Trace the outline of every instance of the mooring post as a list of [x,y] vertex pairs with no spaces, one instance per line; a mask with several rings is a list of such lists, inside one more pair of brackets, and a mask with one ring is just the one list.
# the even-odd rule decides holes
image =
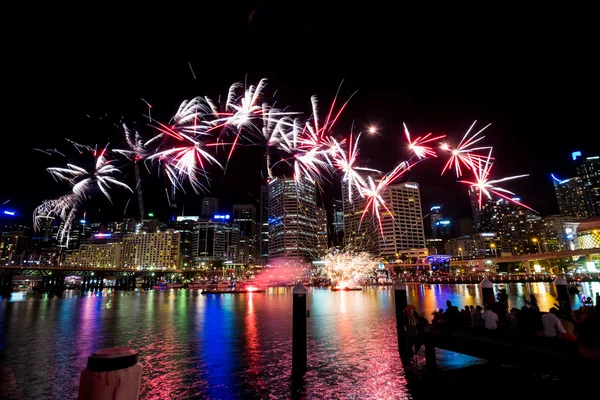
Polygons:
[[570,297],[568,291],[568,287],[567,282],[565,278],[561,276],[557,276],[554,282],[556,289],[557,295],[557,299],[559,303],[561,310],[563,313],[563,317],[569,320],[572,319],[572,310],[570,301]]
[[307,365],[307,290],[300,282],[293,287],[293,318],[292,347],[292,377],[299,378],[305,374]]
[[398,349],[400,354],[401,360],[404,362],[410,361],[411,356],[410,345],[408,339],[407,329],[405,315],[405,310],[408,304],[407,301],[407,291],[406,284],[398,279],[397,279],[394,285],[394,295],[395,311],[397,330]]
[[495,303],[495,297],[493,287],[493,283],[486,277],[481,281],[480,285],[482,293],[483,303],[486,306],[488,306]]
[[81,372],[78,396],[78,400],[138,400],[142,370],[142,365],[137,362],[138,356],[138,351],[128,348],[121,348],[117,347],[97,351],[88,357],[87,368]]

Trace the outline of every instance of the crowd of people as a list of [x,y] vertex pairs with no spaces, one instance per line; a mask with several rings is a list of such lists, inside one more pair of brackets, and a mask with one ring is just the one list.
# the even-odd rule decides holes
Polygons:
[[590,298],[586,298],[582,307],[575,311],[566,310],[557,303],[546,313],[540,311],[535,295],[524,296],[524,305],[520,309],[515,307],[509,308],[508,296],[504,288],[497,293],[495,301],[489,301],[484,306],[478,305],[469,305],[461,309],[452,304],[450,300],[446,301],[446,309],[440,309],[434,312],[432,324],[434,328],[449,329],[464,327],[469,327],[490,335],[501,335],[519,338],[538,336],[569,341],[584,341],[593,344],[600,345],[600,294],[596,292],[596,306]]

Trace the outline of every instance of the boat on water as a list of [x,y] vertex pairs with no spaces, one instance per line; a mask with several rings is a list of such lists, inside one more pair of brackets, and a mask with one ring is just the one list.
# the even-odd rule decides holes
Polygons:
[[234,288],[234,286],[232,282],[230,281],[219,281],[218,283],[217,281],[216,289],[230,289]]
[[210,289],[214,287],[215,287],[215,285],[211,283],[199,281],[193,281],[189,283],[188,282],[187,287],[190,289]]
[[362,287],[358,286],[348,287],[343,287],[335,286],[330,288],[331,291],[361,291],[363,290]]
[[165,281],[160,281],[157,285],[152,286],[155,290],[168,289],[173,289],[182,288],[183,286],[183,284],[177,283],[169,283]]
[[203,289],[200,294],[232,294],[253,293],[264,293],[265,291],[264,289],[252,288],[242,288],[240,289],[233,288],[229,289]]

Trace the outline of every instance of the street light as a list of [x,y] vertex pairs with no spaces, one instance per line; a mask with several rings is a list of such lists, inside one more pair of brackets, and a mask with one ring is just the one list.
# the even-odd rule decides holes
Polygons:
[[541,248],[539,240],[537,238],[533,238],[532,240],[535,244],[536,242],[538,246],[538,249],[539,253],[543,253],[541,252]]
[[496,244],[494,243],[490,243],[490,248],[493,249],[494,254],[497,258]]
[[463,248],[459,247],[458,250],[460,253],[461,257],[461,261],[464,260],[462,249]]

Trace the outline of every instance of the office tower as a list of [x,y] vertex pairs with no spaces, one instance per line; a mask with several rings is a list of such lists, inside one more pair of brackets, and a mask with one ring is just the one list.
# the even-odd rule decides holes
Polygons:
[[543,217],[541,222],[538,226],[535,234],[539,239],[542,248],[544,252],[550,252],[568,250],[569,248],[565,230],[565,218],[560,215],[551,215]]
[[382,216],[381,221],[382,231],[382,235],[379,239],[379,255],[383,257],[394,258],[404,250],[422,249],[426,249],[419,185],[414,182],[400,183],[402,184],[391,185],[382,193],[382,197],[390,213],[384,210],[381,211]]
[[438,230],[435,228],[439,226],[437,222],[444,219],[442,214],[441,211],[441,206],[434,206],[430,208],[429,218],[430,222],[430,224],[431,234],[433,238],[437,238]]
[[329,247],[328,244],[327,213],[325,207],[316,207],[317,239],[317,252],[320,257],[324,256],[327,252]]
[[268,188],[269,254],[269,261],[281,258],[291,258],[301,261],[311,260],[317,258],[317,232],[316,209],[316,187],[314,182],[304,179],[298,182],[290,178],[275,178],[270,180]]
[[573,156],[576,166],[577,175],[581,180],[581,185],[584,190],[587,199],[589,216],[600,217],[600,156],[584,157],[580,155],[578,157],[576,152]]
[[552,175],[556,197],[559,207],[560,214],[564,217],[569,217],[576,220],[588,218],[590,215],[590,210],[589,197],[588,197],[581,178],[577,177],[561,180]]
[[192,236],[192,256],[194,260],[194,266],[201,266],[207,262],[218,261],[228,261],[234,263],[239,262],[237,253],[239,242],[239,228],[236,223],[231,223],[225,219],[217,218],[215,219],[202,219],[194,224]]
[[239,226],[239,252],[238,256],[239,262],[246,264],[258,262],[260,258],[258,238],[257,213],[256,207],[251,204],[237,204],[233,206],[233,222]]
[[[491,232],[495,233],[501,243],[501,248],[502,252],[508,252],[514,254],[534,253],[538,251],[537,245],[533,241],[535,234],[538,230],[538,226],[541,222],[541,218],[528,209],[514,202],[503,199],[499,199],[494,203],[492,219],[493,224]],[[514,198],[515,201],[520,201],[520,198]]]
[[556,175],[551,174],[559,207],[560,213],[563,217],[568,217],[574,220],[584,219],[596,216],[600,216],[600,156],[587,157],[583,157],[580,151],[572,152],[572,159],[575,164],[577,175],[574,177],[566,179],[559,179]]
[[180,234],[180,250],[181,264],[183,268],[189,268],[194,266],[193,247],[193,238],[194,228],[197,223],[197,218],[193,217],[186,217],[178,216],[176,220],[171,223],[171,227]]
[[481,196],[481,208],[479,204],[480,193],[478,189],[474,187],[468,188],[470,201],[473,218],[473,227],[475,233],[489,232],[493,232],[493,216],[495,212],[494,208],[496,203],[491,199],[484,195]]
[[269,234],[268,211],[268,187],[265,185],[261,185],[260,198],[260,241],[259,245],[260,251],[260,259],[261,263],[265,264],[268,260],[269,254]]
[[143,232],[124,235],[123,242],[120,254],[120,262],[124,268],[150,268],[148,267],[174,269],[179,266],[180,258],[180,234],[171,229],[163,232],[155,232],[149,233]]
[[331,243],[334,246],[342,246],[344,241],[344,223],[343,200],[333,200],[332,207],[332,223],[331,230],[332,234]]
[[[366,205],[366,198],[360,196],[354,187],[351,191],[352,197],[348,196],[349,190],[347,181],[342,181],[342,193],[344,196],[342,200],[343,210],[343,229],[344,245],[359,251],[366,251],[371,253],[377,255],[379,248],[379,235],[375,226],[377,224],[370,213],[367,213],[361,222],[361,218]],[[377,177],[371,177],[376,181]]]
[[219,212],[219,201],[217,198],[207,197],[202,198],[201,211],[201,218],[210,218]]

